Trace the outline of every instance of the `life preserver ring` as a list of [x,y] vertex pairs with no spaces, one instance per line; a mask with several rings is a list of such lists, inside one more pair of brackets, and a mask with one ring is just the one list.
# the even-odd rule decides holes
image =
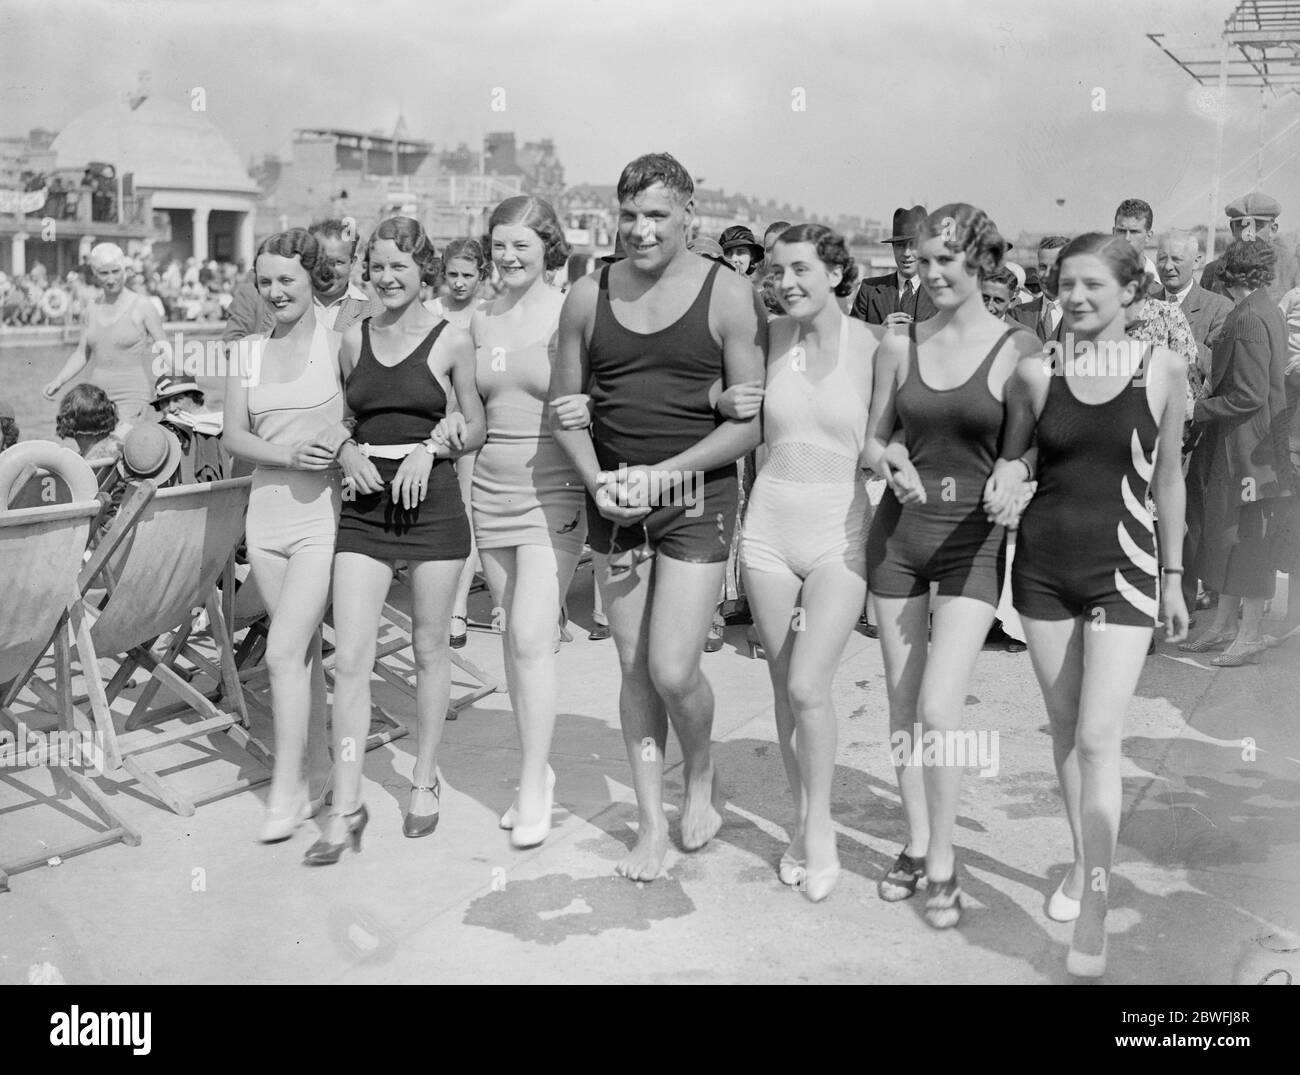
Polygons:
[[17,479],[30,477],[33,468],[52,473],[61,479],[68,488],[74,503],[84,503],[96,499],[99,487],[94,471],[78,454],[57,444],[45,441],[28,441],[13,446],[0,454],[0,510],[6,510]]
[[44,316],[51,320],[57,320],[62,318],[67,314],[71,304],[70,298],[67,292],[60,288],[51,287],[45,290],[39,303],[39,307]]

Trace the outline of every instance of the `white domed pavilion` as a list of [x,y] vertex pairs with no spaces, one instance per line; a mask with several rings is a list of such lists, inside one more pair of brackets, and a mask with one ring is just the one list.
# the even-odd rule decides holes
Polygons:
[[192,110],[187,97],[174,100],[139,95],[117,98],[88,110],[68,123],[51,144],[60,168],[83,168],[91,162],[112,163],[119,177],[132,176],[135,195],[144,197],[154,213],[166,212],[172,220],[172,256],[250,262],[253,254],[253,226],[258,190],[233,145],[202,111]]

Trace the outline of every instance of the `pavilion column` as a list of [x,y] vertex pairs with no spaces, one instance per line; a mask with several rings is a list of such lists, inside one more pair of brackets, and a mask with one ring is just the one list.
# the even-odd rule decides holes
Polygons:
[[28,236],[25,232],[19,231],[13,235],[11,250],[11,273],[15,278],[26,274],[26,243]]
[[243,213],[240,219],[237,242],[234,260],[238,263],[242,263],[245,269],[251,268],[255,251],[254,232],[255,214],[251,210]]
[[192,254],[202,263],[206,263],[209,259],[208,223],[210,210],[207,206],[193,209]]

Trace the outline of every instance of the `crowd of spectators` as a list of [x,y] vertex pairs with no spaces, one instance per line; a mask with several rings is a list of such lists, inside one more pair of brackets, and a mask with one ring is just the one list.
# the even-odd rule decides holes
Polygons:
[[[164,321],[219,322],[225,320],[236,285],[245,275],[241,266],[228,262],[171,259],[165,264],[148,255],[128,255],[128,287],[148,297]],[[98,295],[98,289],[88,262],[61,279],[51,279],[46,267],[38,262],[26,273],[14,278],[0,270],[0,326],[78,325],[90,301]]]

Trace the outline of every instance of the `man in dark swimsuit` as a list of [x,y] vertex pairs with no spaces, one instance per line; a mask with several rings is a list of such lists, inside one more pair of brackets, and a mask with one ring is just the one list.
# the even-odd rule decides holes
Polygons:
[[631,880],[652,880],[661,873],[668,846],[668,824],[662,801],[663,761],[670,719],[683,752],[682,846],[689,852],[704,846],[719,829],[724,800],[710,752],[714,699],[699,662],[722,582],[737,514],[736,461],[760,442],[759,422],[722,420],[712,409],[708,388],[721,376],[726,384],[763,381],[767,324],[753,288],[743,279],[686,249],[694,208],[691,175],[669,154],[639,157],[625,168],[618,184],[619,234],[628,257],[574,283],[562,311],[550,399],[591,390],[593,431],[556,429],[556,439],[573,460],[588,491],[589,544],[597,555],[599,583],[622,666],[620,717],[639,809],[638,843],[616,869]]

